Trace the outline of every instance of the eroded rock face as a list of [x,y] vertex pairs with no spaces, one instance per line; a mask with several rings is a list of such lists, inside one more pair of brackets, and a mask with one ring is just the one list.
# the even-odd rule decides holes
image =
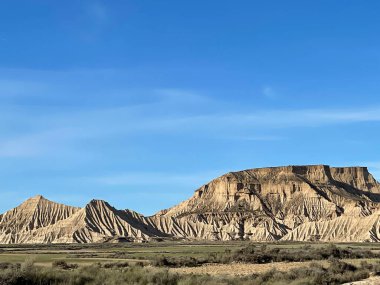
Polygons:
[[151,237],[156,235],[156,229],[147,227],[142,221],[137,221],[133,216],[134,214],[129,211],[123,211],[117,210],[104,201],[100,200],[92,200],[91,202],[68,217],[48,226],[37,228],[17,235],[17,243],[89,243],[106,242],[116,237],[123,238],[127,241],[142,241],[147,240]]
[[9,243],[22,243],[24,236],[28,236],[31,231],[51,225],[53,225],[62,220],[65,220],[81,209],[52,202],[39,195],[29,199],[17,207],[8,211],[1,216],[0,223],[0,243],[6,244]]
[[[289,233],[303,224],[308,224],[319,221],[331,221],[343,216],[358,218],[371,215],[379,208],[380,186],[366,168],[359,167],[343,168],[333,168],[323,165],[316,166],[293,166],[255,169],[229,173],[214,180],[198,189],[192,198],[152,218],[159,229],[176,236],[198,238],[229,240],[234,239],[247,239],[259,241],[270,240],[279,240],[284,237],[289,238]],[[320,236],[309,229],[304,232],[310,232],[310,236],[291,235],[291,239],[301,240],[318,238]]]
[[129,210],[117,210],[104,201],[94,200],[81,209],[51,202],[39,196],[29,199],[18,207],[0,215],[0,243],[71,243],[112,242],[116,240],[133,241],[146,241],[157,238],[172,238],[222,240],[244,239],[258,241],[290,240],[307,241],[311,240],[330,241],[380,241],[380,185],[364,167],[335,168],[323,165],[314,166],[293,166],[253,169],[228,173],[200,187],[191,198],[170,209],[164,210],[149,218]]

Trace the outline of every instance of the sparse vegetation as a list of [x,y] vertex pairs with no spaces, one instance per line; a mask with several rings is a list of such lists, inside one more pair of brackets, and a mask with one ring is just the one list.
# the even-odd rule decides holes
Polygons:
[[[266,244],[241,242],[231,243],[172,243],[112,245],[58,245],[6,247],[4,253],[0,253],[0,285],[25,284],[53,285],[116,284],[172,284],[185,285],[200,284],[206,285],[225,284],[260,285],[285,284],[289,285],[304,284],[337,284],[366,278],[370,275],[377,275],[380,271],[380,244],[349,244],[327,245],[319,243],[270,243]],[[227,275],[221,276],[219,271],[214,275],[202,274],[212,272],[207,270],[216,266],[225,266]],[[239,269],[241,265],[247,264],[243,277],[234,277],[235,272],[228,270],[229,266]],[[277,270],[269,270],[272,266],[276,269],[276,262],[282,262],[283,266],[279,266]],[[224,265],[209,265],[205,263],[220,264]],[[256,272],[257,267],[263,268]]]
[[182,256],[175,257],[159,256],[152,260],[152,265],[164,267],[192,267],[199,266],[206,263],[224,263],[239,262],[260,264],[278,262],[300,262],[318,260],[326,260],[331,258],[340,259],[349,259],[380,258],[380,254],[367,250],[360,250],[362,249],[353,250],[349,248],[340,248],[335,245],[330,245],[316,248],[312,248],[309,246],[305,246],[300,248],[290,249],[272,248],[265,245],[253,245],[253,244],[233,252],[228,249],[221,253],[214,253],[198,258]]
[[171,257],[159,256],[152,261],[152,265],[154,266],[163,267],[192,267],[199,266],[206,263],[214,263],[217,261],[216,259],[211,257],[207,258],[195,259],[197,258],[184,256],[182,257]]
[[275,270],[271,270],[263,274],[254,274],[250,276],[242,277],[218,277],[207,275],[182,275],[170,273],[167,269],[160,269],[119,263],[103,265],[95,264],[75,269],[69,271],[62,267],[62,262],[57,266],[50,268],[37,267],[29,261],[25,264],[19,265],[1,264],[0,279],[0,285],[16,285],[20,284],[39,285],[83,285],[87,284],[91,285],[104,284],[110,285],[117,284],[133,284],[182,285],[213,285],[217,284],[234,285],[242,284],[243,285],[306,284],[310,285],[315,284],[321,285],[328,284],[341,284],[345,282],[355,281],[366,278],[371,274],[375,274],[380,271],[380,265],[376,265],[364,263],[357,267],[335,259],[330,259],[328,267],[316,263],[312,264],[308,267],[302,267],[285,272],[280,272]]
[[288,250],[290,249],[270,248],[265,245],[259,246],[251,245],[239,250],[232,254],[224,257],[227,261],[258,263],[285,262],[298,262],[316,260],[325,260],[330,258],[343,259],[352,259],[375,258],[380,258],[380,254],[367,250],[353,250],[349,248],[340,248],[332,244],[327,246],[316,248],[311,248],[310,246],[306,246],[296,249]]
[[78,264],[70,264],[63,260],[57,260],[52,263],[52,267],[55,268],[57,268],[65,270],[75,269],[78,268]]

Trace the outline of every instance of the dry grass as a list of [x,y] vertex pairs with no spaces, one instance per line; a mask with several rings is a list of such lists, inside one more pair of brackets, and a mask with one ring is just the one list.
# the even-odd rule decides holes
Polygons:
[[[173,273],[184,274],[207,274],[215,276],[219,276],[223,275],[228,276],[243,276],[255,274],[261,274],[273,269],[278,270],[276,271],[286,272],[292,269],[309,266],[312,262],[279,262],[263,264],[234,263],[230,264],[205,264],[201,266],[197,267],[192,267],[172,268],[168,270]],[[321,264],[325,265],[327,262],[320,261]]]
[[[173,273],[184,274],[208,274],[214,276],[246,276],[254,274],[261,274],[273,269],[282,272],[287,272],[292,269],[303,267],[307,267],[312,263],[316,264],[317,263],[323,266],[328,266],[328,260],[324,260],[322,261],[291,262],[277,262],[264,264],[242,263],[220,264],[205,264],[201,266],[195,267],[190,267],[170,268],[169,271]],[[343,259],[344,262],[355,265],[355,266],[359,266],[362,261],[365,261],[371,264],[377,264],[380,260],[380,259],[363,259],[359,260],[355,259]],[[379,282],[375,284],[380,284],[380,278]]]
[[375,277],[371,277],[365,280],[353,282],[342,284],[345,285],[379,285],[380,283],[380,277],[378,276],[373,276]]

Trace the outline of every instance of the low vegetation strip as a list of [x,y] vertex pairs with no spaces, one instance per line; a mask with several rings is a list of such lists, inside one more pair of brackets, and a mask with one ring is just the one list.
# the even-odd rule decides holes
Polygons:
[[343,284],[344,285],[376,285],[380,284],[380,276],[373,276],[369,278],[364,280],[351,282]]
[[380,258],[380,254],[369,250],[358,249],[354,250],[349,248],[340,248],[334,245],[330,245],[322,247],[314,248],[308,246],[292,249],[271,248],[264,245],[248,245],[248,246],[233,252],[227,249],[224,253],[212,253],[205,257],[198,258],[190,257],[175,257],[157,256],[152,262],[153,266],[170,267],[194,267],[212,263],[217,264],[244,263],[265,264],[277,262],[301,262],[319,260],[327,260],[332,258],[339,259],[357,259]]
[[380,265],[374,265],[363,262],[359,267],[339,261],[331,258],[327,267],[317,263],[312,263],[307,267],[293,268],[286,272],[282,272],[275,270],[271,270],[261,274],[254,274],[244,277],[231,277],[204,275],[184,275],[173,273],[165,269],[156,268],[139,264],[131,266],[127,263],[111,264],[103,265],[99,264],[83,267],[78,267],[61,262],[57,262],[53,268],[44,268],[35,266],[32,261],[27,261],[23,264],[1,264],[0,277],[0,285],[17,285],[21,284],[38,285],[98,285],[105,284],[110,285],[123,284],[146,285],[150,284],[161,285],[213,285],[217,284],[224,285],[278,285],[282,284],[293,285],[329,285],[340,284],[365,279],[380,272]]
[[316,260],[325,260],[330,258],[343,259],[352,259],[375,258],[380,258],[380,253],[375,253],[369,250],[353,250],[349,248],[340,248],[332,244],[330,245],[318,248],[313,248],[310,246],[305,246],[299,249],[287,250],[289,249],[269,248],[265,245],[261,246],[250,245],[227,256],[227,261],[236,261],[263,264],[261,263],[280,262],[298,262]]

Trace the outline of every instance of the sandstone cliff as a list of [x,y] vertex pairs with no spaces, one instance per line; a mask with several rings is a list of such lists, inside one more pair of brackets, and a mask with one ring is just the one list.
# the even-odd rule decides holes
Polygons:
[[[372,214],[379,208],[380,186],[366,168],[359,167],[345,168],[333,168],[322,165],[315,166],[294,166],[254,169],[237,172],[231,172],[216,179],[198,189],[192,198],[152,218],[159,229],[177,236],[186,237],[229,240],[230,239],[249,239],[258,241],[267,240],[279,240],[298,227],[306,223],[312,227],[309,222],[322,221],[330,221],[342,216],[348,216],[358,218]],[[317,232],[315,236],[311,235],[308,239],[319,238]],[[294,234],[292,239],[298,239]]]
[[80,243],[122,240],[129,241],[147,241],[153,238],[170,238],[224,240],[245,239],[257,241],[291,240],[350,241],[380,241],[380,185],[365,167],[348,167],[336,168],[323,165],[313,166],[291,166],[253,169],[228,173],[198,188],[191,198],[170,209],[164,210],[151,217],[146,217],[130,210],[117,210],[104,201],[94,200],[81,209],[67,206],[51,202],[39,196],[30,199],[18,207],[0,216],[0,243],[60,243],[75,242]]

